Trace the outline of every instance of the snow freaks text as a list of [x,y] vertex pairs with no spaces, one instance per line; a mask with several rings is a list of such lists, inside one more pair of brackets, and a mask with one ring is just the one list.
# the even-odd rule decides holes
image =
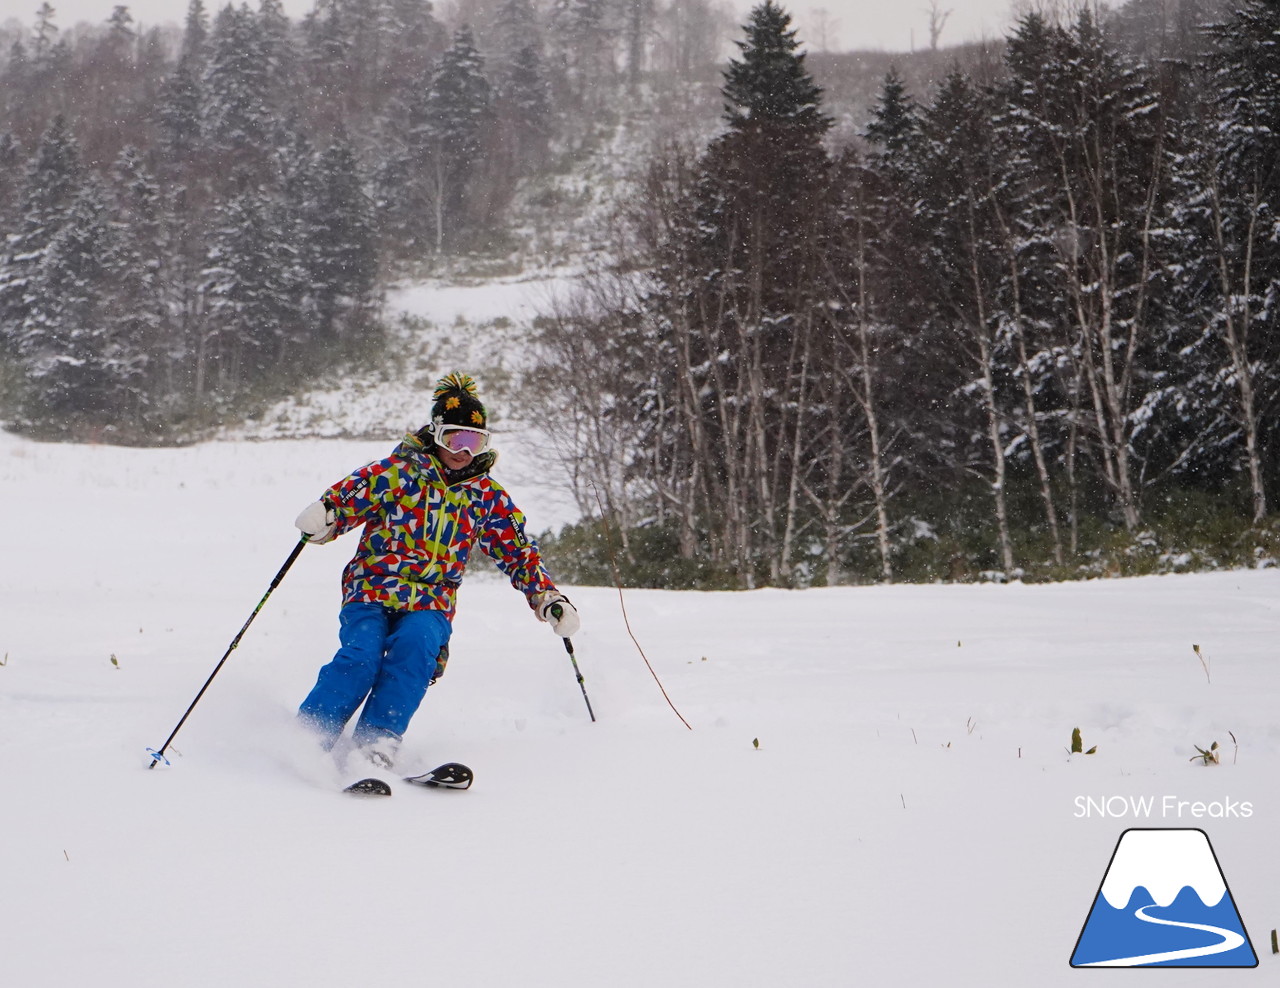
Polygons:
[[1225,797],[1220,800],[1184,800],[1174,795],[1154,796],[1127,796],[1119,795],[1083,796],[1074,797],[1074,818],[1200,819],[1250,818],[1254,812],[1253,803]]

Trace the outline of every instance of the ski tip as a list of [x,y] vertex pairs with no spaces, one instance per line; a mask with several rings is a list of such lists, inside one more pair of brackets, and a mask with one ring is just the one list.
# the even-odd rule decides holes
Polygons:
[[365,778],[345,787],[344,792],[365,796],[392,796],[392,791],[390,785],[381,779],[373,778]]
[[466,789],[471,786],[474,780],[474,774],[470,768],[460,763],[449,762],[421,775],[410,777],[406,777],[404,781],[419,785],[438,788]]

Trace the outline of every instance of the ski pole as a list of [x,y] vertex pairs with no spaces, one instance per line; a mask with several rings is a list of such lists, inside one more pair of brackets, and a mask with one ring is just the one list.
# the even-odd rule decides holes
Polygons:
[[164,743],[158,750],[147,749],[153,758],[148,768],[153,769],[159,761],[169,762],[163,755],[220,670],[272,593],[280,583],[309,540],[303,535],[271,582],[265,593],[231,642],[226,651]]
[[572,643],[570,638],[564,636],[563,640],[566,650],[571,660],[576,678],[579,685],[592,722],[596,721],[585,687],[584,678],[581,673],[577,664]]
[[[571,660],[576,678],[579,685],[592,722],[596,721],[585,687],[584,679],[577,664],[571,639],[566,636],[562,638],[566,650]],[[550,612],[551,616],[557,621],[561,619],[564,613],[560,603],[551,605]]]

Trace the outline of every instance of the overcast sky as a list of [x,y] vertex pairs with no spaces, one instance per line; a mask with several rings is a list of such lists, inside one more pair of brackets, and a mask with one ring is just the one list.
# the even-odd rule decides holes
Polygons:
[[[899,51],[928,47],[931,0],[798,0],[781,4],[792,14],[800,39],[815,50],[825,46],[831,49],[870,48]],[[940,38],[940,45],[1003,37],[1009,21],[1010,0],[937,0],[937,10],[949,13]],[[106,21],[116,0],[50,0],[56,11],[58,26],[66,27],[81,21]],[[187,0],[133,0],[127,4],[137,24],[155,25],[164,21],[183,22]],[[14,15],[29,24],[41,0],[0,0],[0,21]],[[288,15],[298,19],[313,8],[315,0],[283,0]],[[724,0],[743,22],[755,0]],[[224,5],[225,0],[206,0],[206,9],[213,11]],[[250,0],[250,7],[257,9],[257,0]]]

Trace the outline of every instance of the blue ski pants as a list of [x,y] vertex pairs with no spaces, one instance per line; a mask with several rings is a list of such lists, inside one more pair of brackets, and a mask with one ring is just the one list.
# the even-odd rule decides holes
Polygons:
[[385,738],[400,740],[423,698],[436,668],[436,657],[451,635],[451,621],[439,610],[401,611],[373,603],[345,603],[340,612],[340,648],[331,661],[321,668],[315,686],[299,708],[299,717],[322,737],[326,747],[332,747],[363,701],[364,707],[352,737],[357,744],[369,744]]

